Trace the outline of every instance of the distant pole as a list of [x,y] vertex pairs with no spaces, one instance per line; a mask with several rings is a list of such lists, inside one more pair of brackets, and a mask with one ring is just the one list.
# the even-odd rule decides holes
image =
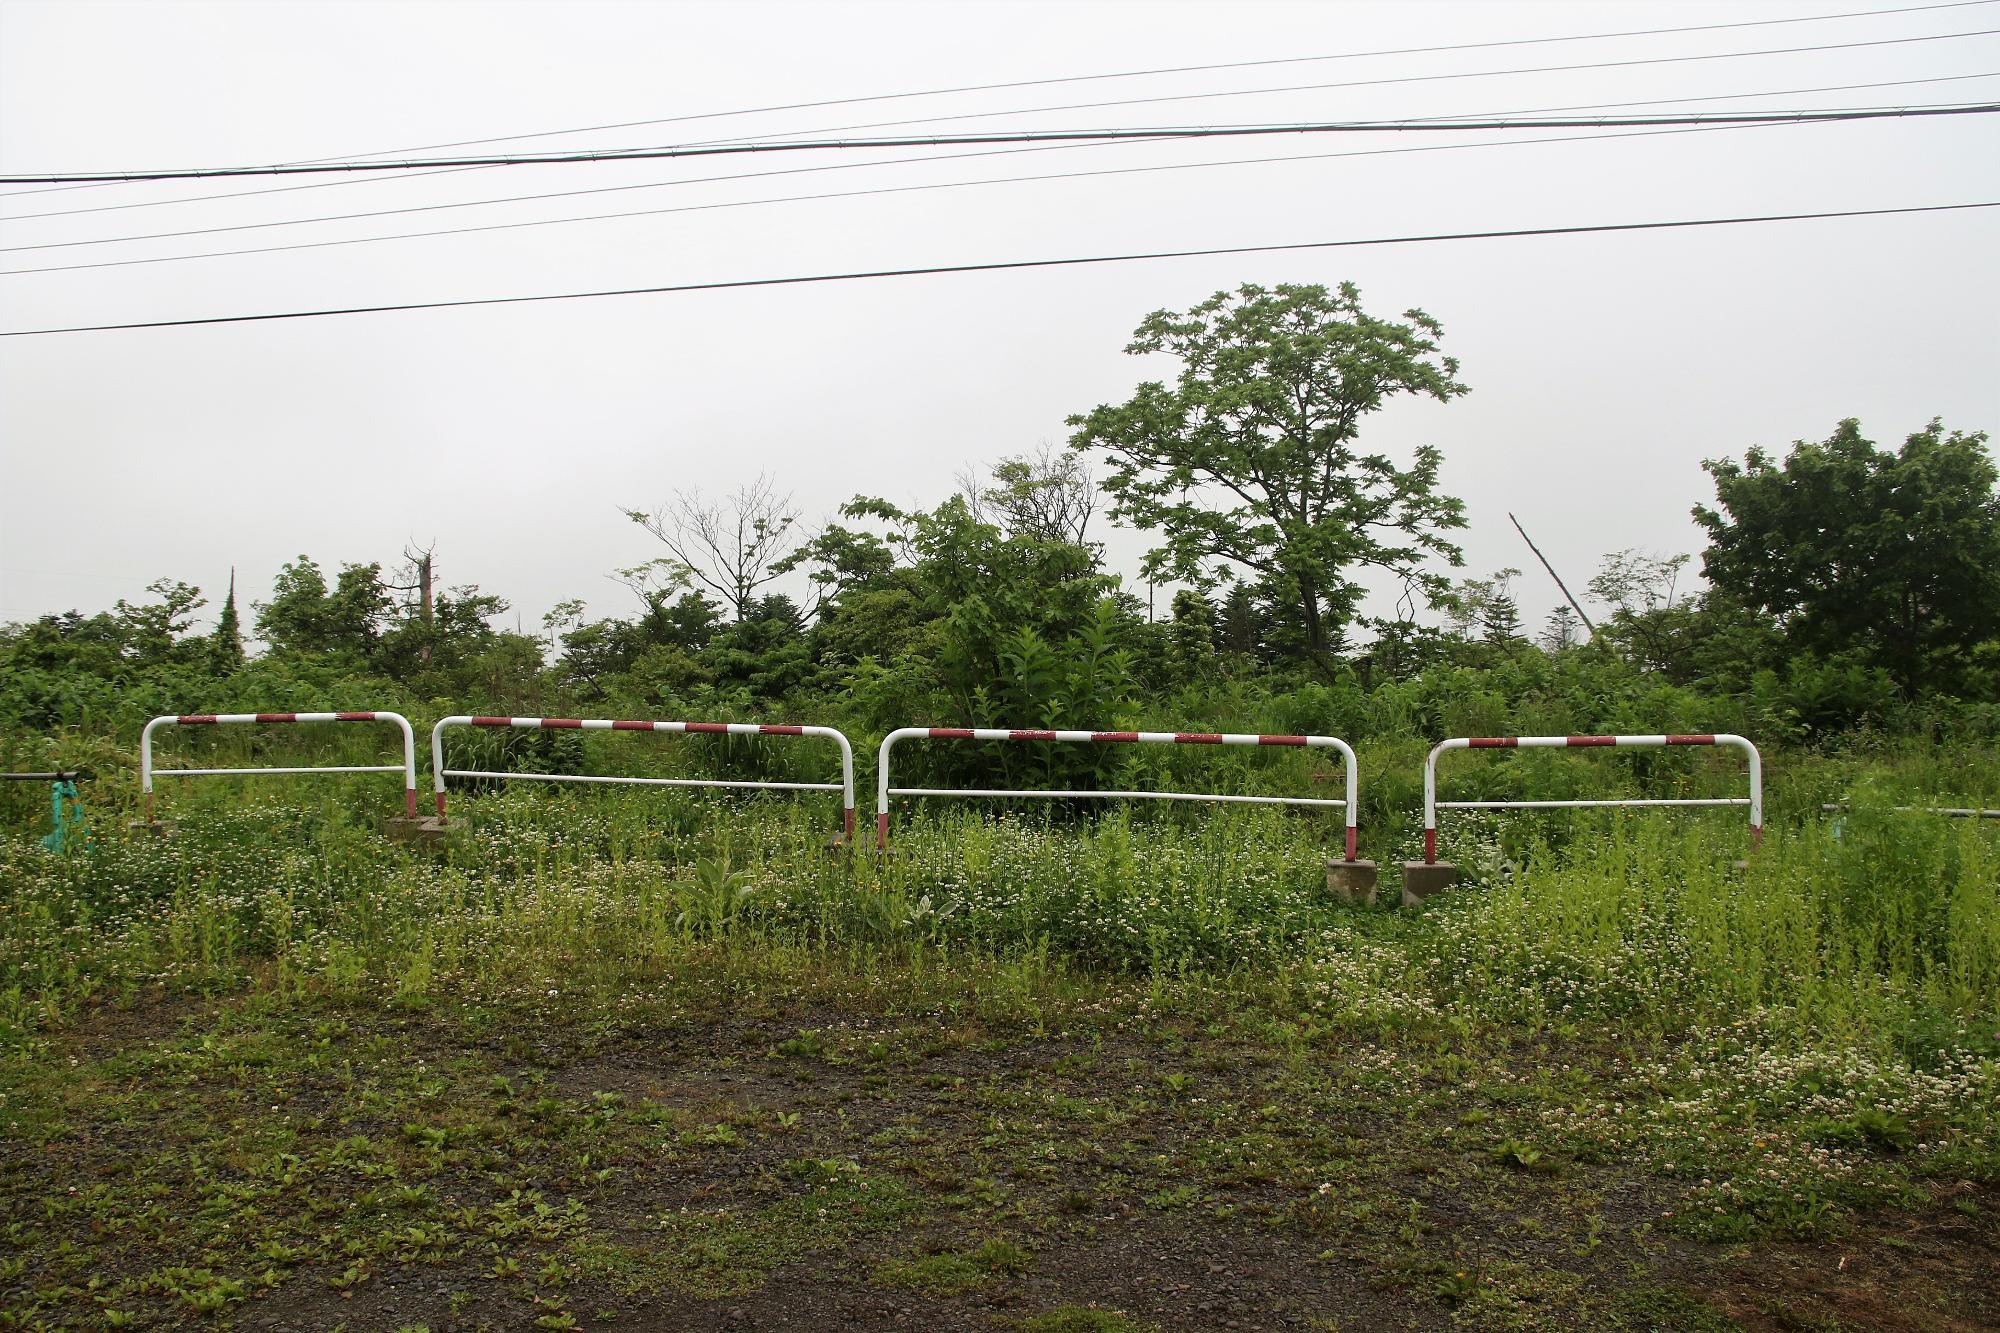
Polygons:
[[1538,560],[1556,583],[1568,602],[1591,633],[1595,634],[1595,626],[1583,609],[1543,554],[1528,535],[1513,514],[1509,512],[1508,517]]

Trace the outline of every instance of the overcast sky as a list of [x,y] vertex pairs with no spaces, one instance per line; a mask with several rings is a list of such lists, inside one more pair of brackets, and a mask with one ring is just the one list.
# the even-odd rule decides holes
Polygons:
[[[1360,248],[173,329],[0,339],[0,621],[109,605],[163,576],[261,599],[285,559],[394,562],[409,541],[435,543],[440,577],[508,597],[530,630],[555,601],[583,596],[595,614],[629,614],[638,604],[606,575],[661,552],[617,511],[773,475],[815,520],[856,492],[935,504],[961,470],[1066,438],[1065,419],[1173,369],[1121,354],[1140,318],[1242,283],[1355,281],[1375,314],[1419,306],[1439,319],[1472,393],[1449,404],[1398,404],[1366,423],[1363,441],[1396,454],[1429,442],[1445,452],[1444,487],[1468,503],[1467,572],[1527,567],[1516,589],[1531,626],[1559,599],[1507,522],[1511,509],[1575,586],[1613,549],[1699,550],[1689,506],[1711,497],[1701,460],[1828,434],[1843,416],[1894,442],[1935,416],[1966,429],[2000,425],[2000,210],[1671,232]],[[1869,2],[844,4],[0,3],[0,167],[12,172],[218,166],[347,156],[623,122],[697,119],[488,145],[488,151],[653,145],[908,122],[923,132],[1418,117],[1698,98],[1634,111],[1844,107],[2000,100],[2000,34],[1692,61],[1666,59],[2000,29],[1996,2],[1763,27],[1253,66],[739,114],[764,108],[994,83],[1848,12]],[[2000,199],[2000,117],[1957,117],[1465,147],[1585,131],[1294,137],[1075,147],[936,161],[937,149],[491,169],[439,174],[0,190],[0,269],[19,270],[643,210],[650,216],[171,262],[0,276],[0,329],[150,320],[1059,256]],[[617,186],[654,188],[106,245],[63,243]],[[1185,164],[1225,165],[766,203],[792,196]],[[1116,106],[1099,103],[1309,85],[1350,86]],[[1113,534],[1112,565],[1131,574],[1144,537]]]

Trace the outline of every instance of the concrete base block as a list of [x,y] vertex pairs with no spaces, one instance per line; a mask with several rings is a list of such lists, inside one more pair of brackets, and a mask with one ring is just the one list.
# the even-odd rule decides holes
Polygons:
[[1414,907],[1430,896],[1456,884],[1458,877],[1457,867],[1450,863],[1405,862],[1403,869],[1402,905]]
[[[447,823],[442,817],[433,816],[417,821],[413,833],[406,839],[419,848],[438,850],[443,849],[453,831],[469,827],[462,818],[454,823]],[[397,819],[398,824],[404,821]]]
[[171,820],[133,820],[127,826],[133,832],[143,833],[164,838],[172,836],[175,830],[175,823]]
[[381,830],[384,835],[394,841],[407,842],[417,842],[423,827],[427,821],[421,817],[402,815],[384,817],[381,823]]
[[1341,902],[1372,905],[1377,901],[1378,869],[1376,862],[1369,860],[1342,861],[1330,859],[1327,863],[1327,886],[1330,893]]

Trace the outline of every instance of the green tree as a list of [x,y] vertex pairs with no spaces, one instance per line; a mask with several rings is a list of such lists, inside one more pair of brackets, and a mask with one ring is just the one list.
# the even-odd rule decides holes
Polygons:
[[345,564],[331,590],[318,564],[303,554],[298,559],[283,566],[274,582],[273,600],[257,607],[257,632],[275,654],[299,656],[325,655],[346,658],[352,665],[372,661],[393,611],[393,601],[382,581],[379,564]]
[[1858,420],[1848,419],[1823,443],[1796,442],[1781,465],[1760,449],[1751,449],[1742,463],[1714,459],[1704,465],[1715,480],[1718,508],[1697,506],[1693,513],[1711,537],[1702,568],[1711,584],[1747,606],[1774,615],[1790,647],[1832,660],[1858,649],[1911,693],[1932,689],[1959,691],[1977,683],[1975,650],[2000,636],[2000,496],[1996,496],[1996,469],[1983,432],[1947,432],[1935,418],[1892,453],[1863,437]]
[[227,593],[210,640],[209,663],[211,670],[218,675],[227,675],[241,667],[245,659],[242,643],[239,618],[234,595],[234,571],[232,567]]
[[1173,596],[1167,639],[1168,666],[1177,681],[1192,682],[1211,675],[1215,668],[1215,607],[1195,589],[1180,589]]
[[113,615],[124,636],[122,656],[131,663],[142,667],[199,659],[200,643],[187,635],[196,611],[207,603],[199,588],[177,580],[157,579],[146,588],[158,601],[134,604],[122,599],[116,602]]
[[1581,638],[1581,623],[1571,607],[1564,603],[1554,608],[1550,613],[1544,629],[1537,641],[1544,651],[1551,654],[1561,653],[1577,645]]
[[1362,566],[1380,568],[1441,594],[1444,584],[1421,568],[1433,556],[1457,565],[1460,551],[1442,535],[1465,524],[1461,502],[1438,493],[1439,451],[1421,446],[1409,467],[1357,447],[1361,418],[1400,394],[1448,400],[1464,393],[1455,359],[1438,353],[1441,325],[1421,310],[1406,311],[1403,323],[1378,319],[1362,311],[1357,287],[1345,282],[1333,290],[1317,285],[1246,286],[1216,295],[1185,313],[1159,310],[1142,321],[1126,351],[1132,355],[1169,354],[1182,363],[1176,383],[1144,382],[1128,401],[1071,417],[1073,449],[1105,451],[1113,516],[1159,534],[1163,542],[1145,557],[1147,578],[1211,587],[1249,572],[1296,611],[1305,655],[1329,675],[1334,669],[1333,646],[1361,591],[1349,576]]
[[1221,649],[1248,660],[1262,656],[1268,619],[1259,605],[1255,590],[1247,583],[1235,582],[1224,595],[1219,614],[1218,638]]

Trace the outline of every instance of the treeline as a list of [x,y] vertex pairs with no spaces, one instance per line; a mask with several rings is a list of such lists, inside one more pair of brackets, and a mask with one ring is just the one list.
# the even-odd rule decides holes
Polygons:
[[[129,733],[161,711],[345,707],[724,720],[828,720],[868,736],[908,723],[1100,728],[1152,726],[1419,736],[1557,731],[1738,730],[1768,742],[1811,741],[1852,729],[1995,728],[2000,717],[2000,497],[1985,436],[1931,424],[1894,449],[1877,446],[1850,419],[1824,440],[1708,464],[1716,498],[1694,512],[1709,537],[1695,582],[1694,556],[1617,552],[1533,631],[1519,607],[1520,570],[1452,579],[1463,507],[1438,492],[1435,450],[1402,467],[1354,447],[1359,418],[1396,392],[1455,397],[1457,364],[1436,354],[1437,323],[1413,310],[1400,325],[1362,314],[1352,288],[1282,287],[1221,294],[1191,312],[1150,316],[1131,350],[1174,353],[1184,366],[1176,385],[1143,384],[1129,402],[1074,417],[1071,447],[1005,460],[929,510],[858,496],[813,530],[767,478],[716,502],[691,493],[631,519],[662,544],[660,558],[620,572],[639,610],[589,621],[580,602],[557,606],[534,635],[494,628],[508,603],[475,587],[432,588],[427,553],[406,565],[288,563],[268,600],[241,617],[232,586],[211,631],[193,630],[202,592],[168,580],[104,613],[52,615],[0,629],[0,713],[13,728]],[[1107,512],[1154,535],[1145,573],[1174,590],[1161,607],[1108,573],[1094,535]],[[1407,591],[1392,615],[1361,615],[1364,569],[1393,575]]]

